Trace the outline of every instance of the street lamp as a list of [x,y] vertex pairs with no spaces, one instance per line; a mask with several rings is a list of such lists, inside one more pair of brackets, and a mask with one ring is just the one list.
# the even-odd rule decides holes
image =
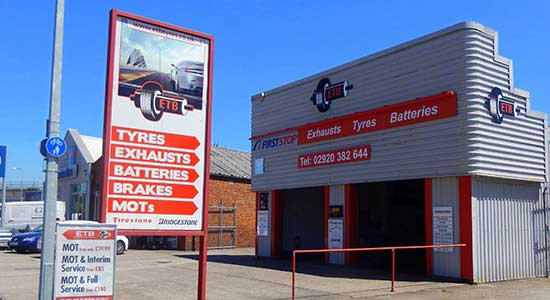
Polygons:
[[14,171],[20,171],[19,183],[20,187],[20,201],[24,201],[23,184],[23,168],[19,167],[12,167],[11,170]]

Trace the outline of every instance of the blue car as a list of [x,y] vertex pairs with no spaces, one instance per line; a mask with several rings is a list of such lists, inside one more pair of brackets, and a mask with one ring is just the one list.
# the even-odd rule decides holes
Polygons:
[[29,252],[33,253],[36,252],[40,252],[40,248],[39,241],[43,229],[43,225],[41,225],[36,227],[29,232],[19,234],[12,236],[12,237],[8,244],[9,249],[14,250],[18,253],[24,253]]

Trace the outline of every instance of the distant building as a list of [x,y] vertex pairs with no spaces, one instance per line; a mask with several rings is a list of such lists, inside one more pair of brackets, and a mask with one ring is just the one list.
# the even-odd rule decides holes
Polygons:
[[[217,146],[211,146],[211,153],[209,201],[209,247],[246,247],[255,245],[255,220],[254,216],[255,210],[255,194],[251,192],[250,181],[250,153],[225,148]],[[102,138],[80,135],[76,129],[69,129],[65,137],[68,149],[67,153],[59,163],[59,199],[66,202],[67,219],[99,220],[101,212],[101,190],[103,179]],[[192,250],[194,246],[193,237],[171,238],[160,238],[145,237],[131,239],[131,247],[165,247]]]
[[42,201],[42,193],[43,183],[38,181],[7,181],[6,186],[6,202],[21,201]]

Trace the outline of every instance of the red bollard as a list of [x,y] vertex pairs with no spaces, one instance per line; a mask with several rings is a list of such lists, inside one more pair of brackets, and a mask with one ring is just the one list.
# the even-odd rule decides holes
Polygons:
[[292,300],[295,300],[295,284],[296,260],[296,256],[294,252],[293,251],[292,260]]
[[392,271],[391,276],[392,280],[391,285],[391,292],[394,292],[395,273],[395,249],[391,249],[392,255]]

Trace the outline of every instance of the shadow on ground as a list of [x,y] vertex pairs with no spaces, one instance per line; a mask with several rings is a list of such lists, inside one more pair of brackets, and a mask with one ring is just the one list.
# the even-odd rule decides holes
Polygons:
[[[391,280],[391,269],[370,269],[365,267],[334,265],[316,263],[306,259],[302,261],[298,257],[296,268],[296,273],[331,278],[361,279],[378,280]],[[233,255],[213,254],[208,256],[208,262],[269,269],[288,272],[293,271],[290,259],[258,258],[252,255]],[[415,282],[439,282],[462,283],[462,281],[452,278],[435,277],[401,272],[396,272],[396,281]],[[197,260],[199,256],[195,254],[175,254],[174,257]]]

